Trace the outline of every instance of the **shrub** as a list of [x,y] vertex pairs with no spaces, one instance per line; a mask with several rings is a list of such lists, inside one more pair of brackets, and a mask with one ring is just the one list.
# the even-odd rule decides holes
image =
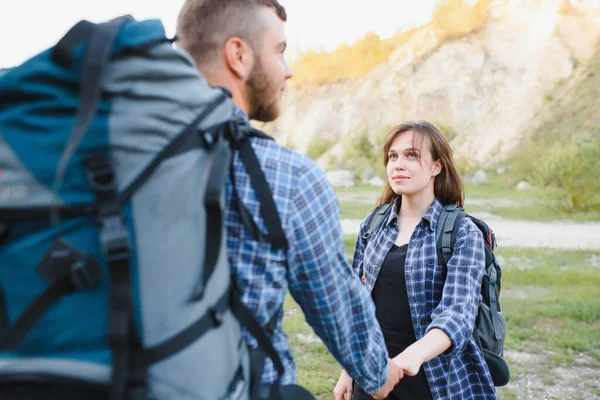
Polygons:
[[529,159],[533,159],[532,155],[538,155],[533,161],[528,163],[533,166],[527,179],[542,190],[549,205],[563,211],[590,211],[600,209],[596,196],[600,193],[600,139],[592,142],[571,141],[565,144],[558,142],[547,149],[538,148],[536,152],[529,153]]
[[480,0],[473,4],[465,0],[445,0],[438,5],[434,11],[433,16],[432,24],[443,32],[444,38],[447,40],[457,39],[462,37],[485,26],[488,19],[488,11],[491,1],[489,0]]
[[367,169],[374,169],[380,177],[385,178],[386,174],[382,161],[383,147],[389,128],[382,130],[371,139],[365,129],[358,129],[349,135],[344,139],[343,150],[343,159],[338,159],[335,163],[338,168],[346,169],[353,172],[354,178],[359,178],[361,173]]
[[334,141],[327,139],[323,139],[315,138],[309,145],[306,152],[307,156],[315,160],[316,160],[320,157],[331,148],[335,144]]

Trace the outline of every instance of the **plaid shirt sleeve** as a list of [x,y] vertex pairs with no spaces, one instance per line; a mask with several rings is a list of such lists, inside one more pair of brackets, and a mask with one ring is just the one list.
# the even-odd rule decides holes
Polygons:
[[354,274],[347,261],[344,248],[342,231],[339,219],[338,203],[332,189],[321,170],[312,163],[301,173],[296,182],[297,191],[293,201],[291,222],[294,237],[291,241],[294,245],[289,254],[290,265],[288,281],[291,294],[302,308],[307,320],[332,354],[348,373],[368,393],[373,393],[385,384],[388,373],[388,353],[375,314],[374,306],[368,292]]
[[426,331],[436,328],[440,329],[448,335],[453,344],[445,354],[453,357],[459,354],[465,347],[474,328],[475,317],[481,300],[480,289],[485,267],[485,258],[483,237],[480,231],[468,218],[464,218],[458,230],[452,256],[448,262],[447,269],[447,275],[440,303],[434,310],[431,316],[432,321]]

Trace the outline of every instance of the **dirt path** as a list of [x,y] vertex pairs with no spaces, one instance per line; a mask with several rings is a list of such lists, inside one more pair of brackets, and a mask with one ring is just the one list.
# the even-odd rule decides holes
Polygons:
[[[506,219],[484,212],[474,212],[473,215],[484,219],[495,232],[499,246],[506,247],[550,248],[565,249],[600,250],[600,222],[566,222],[562,221],[546,222],[540,222]],[[345,235],[354,235],[358,234],[361,220],[351,219],[342,219],[342,228]]]
[[552,353],[531,353],[506,350],[505,356],[519,367],[514,369],[509,385],[498,390],[499,398],[536,400],[541,399],[579,399],[583,400],[600,398],[600,381],[598,377],[599,372],[595,361],[590,357],[583,354],[579,355],[573,364],[568,366],[557,366],[552,362]]

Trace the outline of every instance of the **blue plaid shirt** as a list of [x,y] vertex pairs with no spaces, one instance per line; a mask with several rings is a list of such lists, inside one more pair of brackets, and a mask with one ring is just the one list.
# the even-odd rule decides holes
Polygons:
[[[434,399],[496,399],[496,392],[486,363],[472,336],[476,314],[481,300],[480,289],[484,271],[485,258],[483,237],[480,231],[468,218],[464,218],[458,229],[452,256],[447,265],[447,276],[444,284],[442,268],[437,259],[435,231],[438,218],[443,206],[436,198],[416,228],[409,242],[405,267],[407,292],[416,340],[420,339],[434,327],[443,330],[450,338],[452,345],[446,352],[424,364],[425,373]],[[397,214],[400,204],[400,196],[392,208],[392,212],[379,230],[373,234],[368,243],[362,238],[368,227],[369,215],[362,224],[356,246],[353,262],[355,273],[362,277],[369,292],[373,289],[381,266],[398,235]]]
[[[282,384],[296,383],[296,369],[287,337],[282,328],[280,312],[288,289],[303,311],[307,321],[332,354],[351,376],[358,377],[357,382],[369,393],[377,391],[385,382],[388,374],[388,354],[369,294],[353,273],[345,253],[336,197],[322,171],[309,159],[279,145],[275,141],[261,138],[251,138],[251,143],[270,186],[289,246],[288,250],[273,250],[267,241],[255,241],[242,222],[233,195],[231,180],[227,183],[225,220],[229,261],[235,277],[243,289],[243,300],[264,327],[275,317],[274,346],[282,359],[285,369]],[[265,235],[267,230],[259,209],[258,199],[251,185],[249,176],[237,153],[233,156],[235,187],[240,198],[251,214],[260,231]],[[271,361],[267,358],[262,382],[268,384],[275,381],[277,374]],[[257,347],[256,341],[249,333],[244,332],[250,347]],[[238,110],[238,117],[246,117]]]

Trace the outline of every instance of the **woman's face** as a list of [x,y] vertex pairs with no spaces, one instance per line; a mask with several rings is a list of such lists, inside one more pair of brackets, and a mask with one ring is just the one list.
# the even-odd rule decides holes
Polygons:
[[433,193],[434,181],[435,177],[441,170],[441,162],[432,160],[429,141],[421,138],[415,138],[415,133],[411,130],[399,133],[393,141],[388,153],[387,174],[388,181],[392,189],[397,195],[410,196],[429,191]]

